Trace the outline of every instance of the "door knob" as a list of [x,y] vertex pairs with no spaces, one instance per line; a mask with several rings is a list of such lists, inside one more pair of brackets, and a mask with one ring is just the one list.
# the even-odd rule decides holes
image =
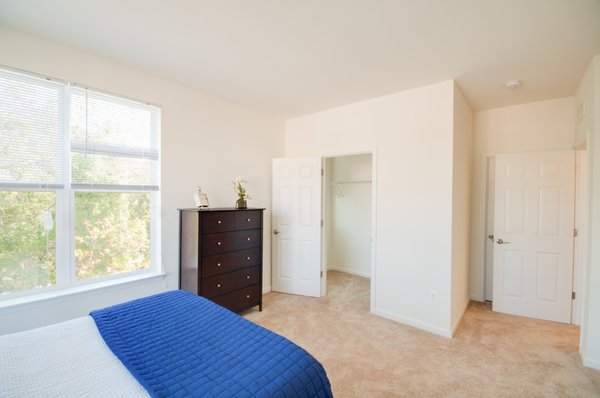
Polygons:
[[504,240],[500,238],[501,239],[497,239],[496,242],[498,244],[507,244],[511,242],[508,242],[502,241]]
[[273,232],[275,235],[279,234],[279,232],[276,228]]

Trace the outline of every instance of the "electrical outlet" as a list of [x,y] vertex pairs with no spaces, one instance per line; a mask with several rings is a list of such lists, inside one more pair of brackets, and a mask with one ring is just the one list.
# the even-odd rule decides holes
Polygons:
[[430,289],[429,292],[430,301],[435,303],[436,302],[438,301],[438,294],[437,290]]

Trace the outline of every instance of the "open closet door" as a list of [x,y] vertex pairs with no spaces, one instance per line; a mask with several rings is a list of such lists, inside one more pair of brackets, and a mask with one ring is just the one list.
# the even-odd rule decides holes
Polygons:
[[273,179],[272,244],[273,290],[279,292],[317,297],[321,297],[321,158],[280,158],[273,160]]

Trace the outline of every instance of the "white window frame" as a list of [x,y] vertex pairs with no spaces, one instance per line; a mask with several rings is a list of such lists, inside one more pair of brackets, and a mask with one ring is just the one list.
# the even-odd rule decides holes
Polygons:
[[[157,183],[158,189],[147,187],[120,185],[95,185],[90,187],[80,186],[71,182],[71,125],[70,120],[72,87],[88,89],[88,87],[0,65],[0,68],[23,75],[52,81],[63,85],[61,92],[61,125],[60,130],[63,145],[62,174],[60,182],[56,184],[15,183],[0,185],[0,191],[55,192],[56,202],[54,226],[56,233],[56,255],[55,259],[56,281],[55,285],[0,294],[0,301],[8,301],[18,299],[85,286],[92,288],[95,283],[103,287],[113,280],[116,284],[129,281],[137,276],[154,276],[162,273],[161,258],[161,242],[160,191],[161,187],[160,176],[161,159],[160,150],[161,107],[156,105],[95,89],[90,90],[144,107],[151,106],[157,110],[152,112],[151,134],[155,137],[157,144],[157,162],[154,166],[158,179]],[[77,280],[76,275],[75,242],[75,192],[89,192],[150,193],[150,266],[145,269],[119,273],[114,275],[108,275],[86,280]],[[127,151],[119,151],[119,148],[102,148],[103,153],[127,156]]]

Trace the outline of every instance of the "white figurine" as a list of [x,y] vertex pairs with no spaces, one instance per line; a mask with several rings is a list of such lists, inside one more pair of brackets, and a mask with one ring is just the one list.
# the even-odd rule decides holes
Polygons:
[[209,205],[207,194],[203,193],[200,186],[197,186],[197,191],[193,196],[194,201],[197,207],[208,207]]

